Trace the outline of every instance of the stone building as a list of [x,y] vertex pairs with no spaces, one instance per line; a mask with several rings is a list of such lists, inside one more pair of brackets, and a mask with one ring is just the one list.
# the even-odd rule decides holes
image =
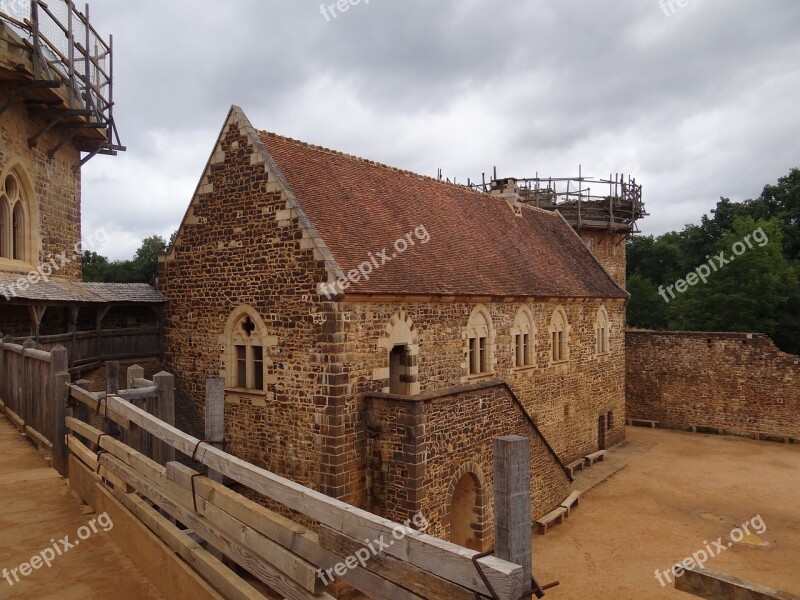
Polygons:
[[[82,238],[89,249],[107,241],[105,232],[81,232],[81,165],[97,154],[114,154],[120,149],[112,114],[110,68],[111,48],[90,29],[93,52],[90,57],[76,39],[85,39],[85,17],[63,0],[56,0],[45,7],[29,0],[22,0],[0,6],[0,333],[20,341],[32,338],[44,348],[63,343],[70,351],[70,364],[75,374],[94,367],[104,358],[159,355],[160,349],[160,311],[165,299],[149,285],[89,284],[81,282]],[[71,42],[61,34],[73,26]]]
[[232,453],[335,497],[400,521],[421,510],[432,524],[429,532],[480,549],[492,544],[492,439],[513,433],[531,438],[533,510],[538,517],[568,496],[570,479],[563,465],[624,438],[624,314],[627,295],[559,212],[537,208],[509,188],[484,193],[254,129],[240,109],[232,107],[169,253],[161,259],[159,285],[167,300],[165,359],[185,394],[201,406],[207,377],[222,377],[226,383],[225,429]]

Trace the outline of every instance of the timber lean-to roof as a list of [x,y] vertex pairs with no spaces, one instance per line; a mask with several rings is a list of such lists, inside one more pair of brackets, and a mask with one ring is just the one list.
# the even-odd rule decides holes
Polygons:
[[266,132],[259,132],[262,141],[301,207],[345,274],[384,250],[390,258],[395,253],[394,242],[423,225],[431,237],[426,245],[413,236],[415,245],[374,271],[369,280],[351,284],[347,294],[457,295],[537,297],[628,297],[625,291],[618,286],[558,213],[522,205],[519,217],[504,199],[377,163]]
[[112,303],[123,304],[154,304],[166,302],[162,294],[149,285],[141,283],[89,283],[55,279],[29,284],[26,289],[22,289],[16,284],[25,275],[18,274],[0,273],[0,301],[6,301],[7,294],[10,301],[18,300],[28,303],[35,302],[106,304]]

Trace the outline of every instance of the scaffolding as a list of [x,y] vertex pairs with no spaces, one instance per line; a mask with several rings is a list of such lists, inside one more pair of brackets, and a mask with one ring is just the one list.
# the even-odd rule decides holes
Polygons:
[[126,149],[121,145],[113,114],[113,36],[106,43],[89,22],[89,5],[81,13],[70,0],[0,0],[0,85],[9,86],[12,91],[5,103],[0,104],[0,115],[16,100],[23,100],[30,112],[43,116],[45,125],[28,140],[30,147],[36,146],[42,135],[51,130],[63,132],[57,145],[48,149],[49,158],[69,141],[88,154],[81,159],[80,166],[97,154],[113,155]]
[[577,177],[558,178],[548,177],[519,178],[511,177],[498,179],[495,170],[491,181],[487,181],[484,173],[481,184],[468,180],[468,187],[480,192],[515,195],[518,201],[547,210],[558,210],[574,228],[609,230],[622,233],[638,233],[637,220],[647,216],[642,198],[642,187],[634,178],[620,174],[610,174],[608,179],[603,179],[583,176],[581,167]]

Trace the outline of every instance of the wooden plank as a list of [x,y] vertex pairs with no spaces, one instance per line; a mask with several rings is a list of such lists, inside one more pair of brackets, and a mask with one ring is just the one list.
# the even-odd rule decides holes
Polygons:
[[[262,494],[356,539],[377,539],[382,535],[389,537],[397,527],[403,529],[404,537],[398,540],[385,552],[452,582],[486,594],[488,590],[481,580],[471,560],[476,552],[413,530],[300,485],[210,446],[204,446],[197,458],[201,463]],[[199,440],[159,420],[118,398],[109,397],[109,408],[135,423],[188,456],[192,454]],[[517,600],[530,584],[525,580],[522,567],[491,556],[479,559],[486,577],[501,600]]]
[[24,420],[8,407],[5,407],[5,413],[6,417],[14,424],[18,431],[23,432],[25,431],[25,424]]
[[112,473],[108,472],[108,470],[97,462],[95,454],[84,445],[73,435],[67,435],[67,445],[72,454],[97,475],[98,479],[104,478],[116,489],[122,490],[127,493],[133,490],[126,483]]
[[[217,509],[224,511],[303,558],[320,567],[319,577],[327,580],[326,570],[334,569],[337,564],[344,564],[349,554],[341,555],[321,546],[317,534],[270,510],[238,494],[209,478],[201,476],[194,479],[198,505],[198,510],[202,515]],[[376,600],[419,600],[421,596],[366,569],[358,568],[345,572],[340,579],[356,589],[368,594]],[[167,474],[188,491],[191,487],[191,477],[196,472],[182,465],[177,465]],[[474,598],[474,594],[470,593],[470,598]]]
[[264,596],[236,574],[168,520],[141,498],[134,494],[124,494],[116,490],[113,495],[169,547],[180,556],[227,600],[266,600]]
[[69,488],[74,491],[83,502],[96,510],[96,502],[95,485],[98,481],[97,475],[89,469],[74,455],[69,457]]
[[[262,579],[265,583],[294,598],[291,582],[281,587],[282,567],[290,577],[295,576],[317,592],[323,589],[322,581],[316,577],[316,568],[263,537],[259,541],[256,531],[236,530],[245,526],[231,518],[226,525],[227,534],[231,536],[231,540],[225,539],[225,533],[201,515],[195,515],[190,492],[167,478],[165,468],[114,439],[106,436],[99,438],[102,432],[73,418],[67,418],[67,427],[94,443],[100,438],[101,447],[109,451],[100,457],[101,470],[106,467],[113,475],[131,485],[167,511],[172,516],[191,527],[205,539]],[[78,451],[91,465],[94,455],[84,448]],[[109,467],[108,456],[113,456],[119,463]],[[262,559],[261,555],[278,564],[277,568]],[[256,552],[251,551],[251,546],[256,546]]]
[[[79,401],[88,407],[92,411],[97,412],[98,404],[102,404],[100,408],[100,414],[104,415],[106,411],[105,404],[108,400],[108,398],[101,403],[95,394],[91,392],[82,389],[76,385],[73,384],[68,386],[70,391],[70,397]],[[114,411],[109,404],[107,413],[109,419],[121,427],[126,430],[130,430],[130,420],[120,415],[118,411]],[[121,399],[115,399],[119,402]]]
[[364,568],[387,580],[401,582],[413,592],[424,598],[446,598],[450,600],[475,600],[474,592],[438,577],[426,571],[381,552],[374,553],[370,548],[361,541],[349,537],[322,524],[319,533],[320,546],[342,556],[366,557]]
[[188,526],[210,544],[219,550],[253,574],[266,584],[289,600],[309,600],[315,598],[334,600],[332,596],[325,594],[315,594],[304,589],[278,569],[237,541],[229,539],[215,528],[206,517],[194,512],[193,508],[186,508],[183,502],[167,491],[163,489],[111,454],[101,454],[100,463],[129,484],[141,494],[147,497],[174,518]]
[[716,600],[726,598],[741,600],[800,600],[800,596],[776,590],[762,585],[749,582],[742,579],[715,571],[694,566],[693,568],[685,569],[682,576],[675,578],[675,589],[702,598],[710,600]]
[[40,433],[34,429],[26,425],[22,428],[25,434],[37,447],[39,451],[47,451],[52,452],[53,444]]
[[96,512],[107,514],[115,526],[109,532],[120,546],[126,550],[126,554],[165,597],[171,600],[226,600],[218,593],[183,561],[153,533],[130,513],[99,484],[94,484],[97,491],[97,501]]
[[158,394],[158,388],[154,386],[147,387],[132,389],[120,390],[119,397],[129,401],[138,400],[142,400],[150,398],[156,398]]

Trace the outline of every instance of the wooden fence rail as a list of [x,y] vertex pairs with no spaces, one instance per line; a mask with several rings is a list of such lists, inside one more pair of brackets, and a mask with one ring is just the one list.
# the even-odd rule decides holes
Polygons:
[[62,409],[66,395],[64,384],[70,379],[67,370],[67,350],[57,345],[49,352],[37,349],[34,341],[28,340],[18,345],[8,336],[0,340],[0,406],[9,419],[40,448],[53,454],[53,466],[63,474],[66,470],[64,444],[54,444],[63,428],[64,413]]
[[[496,461],[508,461],[505,469],[496,467],[498,556],[477,556],[475,552],[374,515],[289,480],[244,461],[214,446],[222,430],[224,387],[219,379],[207,381],[207,434],[214,442],[202,441],[174,428],[174,376],[161,372],[148,381],[140,367],[131,367],[126,375],[127,390],[120,389],[118,364],[107,363],[108,380],[105,392],[88,391],[86,382],[69,382],[67,349],[56,347],[49,352],[33,349],[33,343],[0,342],[0,399],[7,414],[31,436],[50,444],[54,468],[70,478],[70,485],[89,505],[121,511],[192,568],[179,579],[196,592],[207,587],[211,598],[255,600],[262,597],[253,587],[224,565],[223,559],[236,564],[289,600],[332,599],[328,592],[330,582],[340,581],[376,600],[418,600],[429,598],[472,600],[477,594],[507,600],[530,597],[530,498],[517,497],[531,488],[513,483],[520,469],[514,464],[529,464],[527,447],[513,447],[514,439],[496,446]],[[311,520],[301,525],[223,486],[225,476]],[[208,477],[174,460],[177,451],[207,467]],[[190,534],[203,540],[205,549],[191,541]],[[163,581],[164,589],[175,589],[175,581]]]
[[[160,461],[150,459],[128,445],[75,418],[66,418],[67,429],[101,451],[96,456],[86,448],[79,451],[80,456],[92,456],[85,466],[99,469],[113,492],[122,503],[132,490],[202,538],[210,548],[242,567],[288,599],[330,598],[325,585],[337,579],[377,600],[415,600],[426,598],[474,599],[475,592],[507,600],[516,600],[531,588],[523,567],[490,555],[477,560],[492,591],[484,583],[473,562],[475,552],[374,515],[255,466],[183,432],[123,398],[110,394],[103,399],[103,409],[125,431],[135,427],[157,439],[163,445],[195,459],[210,469],[213,478],[197,472],[159,452]],[[316,521],[318,532],[306,528],[228,489],[217,480],[221,474]],[[72,384],[69,396],[96,409],[94,398]],[[80,448],[77,437],[70,438],[70,447]],[[210,395],[219,387],[212,382],[206,387]],[[503,512],[509,519],[519,516]]]

